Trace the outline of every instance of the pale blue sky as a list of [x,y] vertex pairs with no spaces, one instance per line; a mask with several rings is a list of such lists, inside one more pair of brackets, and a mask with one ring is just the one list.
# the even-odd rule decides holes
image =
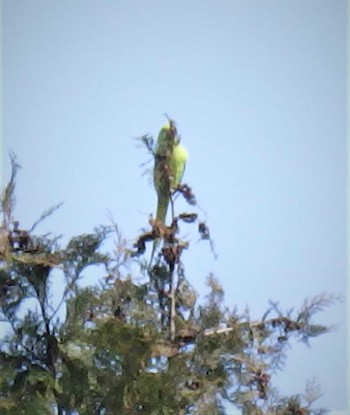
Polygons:
[[[346,0],[338,0],[134,1],[2,0],[3,56],[3,157],[5,178],[9,173],[8,150],[14,150],[22,167],[18,177],[17,196],[17,216],[23,227],[30,227],[44,209],[64,200],[64,206],[37,229],[42,232],[64,233],[64,242],[77,233],[89,232],[96,225],[108,222],[108,212],[112,213],[124,236],[132,242],[155,208],[155,193],[139,165],[148,158],[144,150],[136,147],[134,137],[147,133],[157,135],[165,111],[178,122],[178,129],[190,154],[184,181],[192,187],[207,218],[219,257],[215,261],[207,244],[194,242],[184,257],[188,278],[203,296],[206,276],[212,271],[219,277],[226,291],[226,303],[243,309],[248,305],[254,318],[260,318],[271,298],[287,308],[300,306],[304,299],[325,292],[346,293]],[[332,307],[319,317],[318,322],[339,324],[338,330],[311,342],[311,350],[299,344],[293,345],[286,369],[279,378],[280,391],[287,393],[301,392],[307,379],[317,376],[325,394],[318,403],[338,410],[346,408],[346,303]]]

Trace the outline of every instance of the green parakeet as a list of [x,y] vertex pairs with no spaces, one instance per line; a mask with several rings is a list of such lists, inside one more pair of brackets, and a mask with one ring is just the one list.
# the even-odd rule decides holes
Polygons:
[[[160,221],[165,224],[168,209],[171,198],[171,193],[181,182],[185,170],[188,154],[185,148],[180,143],[176,128],[173,122],[170,121],[169,124],[162,127],[159,133],[155,149],[154,182],[155,189],[157,193],[157,203],[156,220]],[[151,257],[151,262],[156,248],[160,240],[155,240]]]
[[157,206],[156,219],[165,224],[165,221],[171,195],[171,191],[177,187],[181,182],[185,170],[188,154],[185,148],[180,144],[176,129],[172,122],[167,125],[163,126],[159,133],[155,151],[154,179],[154,183],[158,198]]

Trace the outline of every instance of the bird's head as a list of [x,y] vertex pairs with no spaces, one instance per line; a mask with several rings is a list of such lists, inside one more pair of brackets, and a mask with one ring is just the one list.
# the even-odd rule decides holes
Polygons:
[[161,128],[160,135],[167,141],[177,141],[177,131],[175,123],[173,120],[169,120],[169,123],[165,125]]

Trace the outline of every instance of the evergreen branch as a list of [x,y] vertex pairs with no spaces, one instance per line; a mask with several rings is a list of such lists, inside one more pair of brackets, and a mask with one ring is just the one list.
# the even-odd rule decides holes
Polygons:
[[74,287],[76,283],[79,278],[79,274],[77,274],[72,280],[72,281],[68,283],[62,295],[61,299],[58,304],[56,308],[50,317],[51,322],[52,320],[59,310],[63,304],[67,297],[67,296],[69,293]]
[[12,211],[14,207],[15,203],[15,197],[14,193],[15,189],[15,180],[18,169],[21,167],[16,161],[16,157],[14,153],[10,153],[11,170],[11,174],[10,179],[2,195],[1,200],[1,208],[3,215],[3,227],[7,230],[12,219]]
[[205,329],[205,331],[203,333],[204,336],[210,336],[216,334],[221,334],[230,332],[234,330],[234,328],[232,327],[225,327],[227,328],[223,328],[217,329],[213,328]]
[[32,226],[29,231],[30,233],[34,230],[36,226],[44,220],[51,215],[64,204],[61,202],[56,205],[44,211],[39,218]]
[[59,258],[53,255],[50,255],[47,260],[47,258],[37,255],[27,254],[23,254],[20,256],[12,255],[6,259],[11,259],[12,261],[28,265],[49,267],[52,268],[57,268],[61,270],[63,269],[63,265],[59,263]]

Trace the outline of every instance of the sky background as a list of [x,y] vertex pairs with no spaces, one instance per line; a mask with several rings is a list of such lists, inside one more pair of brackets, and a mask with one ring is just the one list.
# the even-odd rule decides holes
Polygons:
[[[191,247],[183,256],[189,279],[204,300],[206,277],[211,271],[219,278],[226,292],[225,303],[242,311],[248,306],[253,319],[261,317],[271,300],[278,301],[283,309],[302,306],[303,300],[325,292],[346,295],[346,106],[347,9],[345,0],[283,1],[279,0],[153,1],[62,0],[53,2],[42,0],[2,0],[2,155],[4,184],[9,176],[9,151],[15,152],[22,167],[18,175],[16,216],[23,228],[29,228],[45,209],[63,201],[64,205],[36,229],[38,233],[63,234],[62,243],[101,224],[109,224],[110,213],[131,245],[147,222],[149,214],[155,211],[156,197],[148,176],[142,175],[140,164],[150,159],[144,149],[137,147],[135,137],[148,133],[156,137],[168,114],[177,121],[182,140],[190,155],[184,179],[194,190],[201,208],[200,215],[209,225],[218,258],[214,258],[207,243],[198,243],[194,232]],[[303,392],[306,381],[316,376],[325,395],[316,403],[338,411],[347,408],[347,316],[345,302],[331,307],[317,317],[319,323],[338,325],[336,331],[311,341],[311,348],[293,342],[285,370],[274,381],[283,394]],[[190,209],[180,201],[178,208]]]

